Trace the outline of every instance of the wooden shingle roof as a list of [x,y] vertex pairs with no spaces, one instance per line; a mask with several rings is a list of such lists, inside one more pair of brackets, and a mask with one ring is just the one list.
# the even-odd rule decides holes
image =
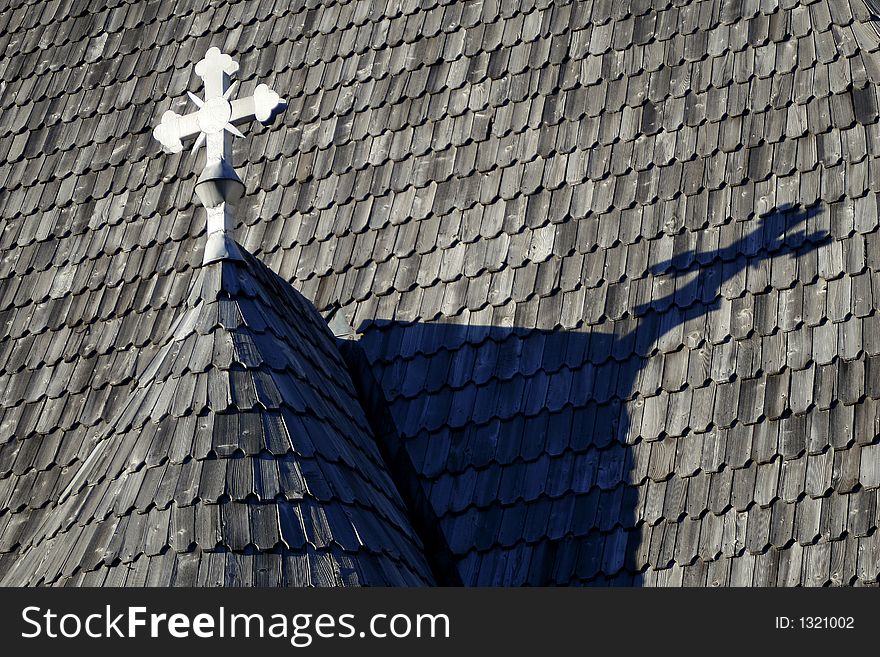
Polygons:
[[[0,407],[0,571],[37,557],[43,524],[66,513],[56,502],[131,400],[145,394],[140,375],[163,352],[200,273],[205,220],[193,200],[194,170],[181,155],[161,155],[150,134],[161,115],[197,86],[190,67],[213,45],[237,57],[243,92],[264,81],[289,101],[280,120],[234,145],[247,192],[238,210],[237,241],[326,315],[352,326],[393,421],[380,436],[363,421],[354,443],[399,447],[393,467],[374,453],[365,461],[394,478],[376,487],[364,513],[401,529],[400,536],[364,537],[364,550],[290,546],[282,555],[318,552],[337,563],[367,554],[414,580],[431,581],[423,561],[450,563],[463,584],[868,585],[880,577],[878,402],[880,395],[878,176],[878,35],[864,0],[436,0],[88,2],[12,2],[0,15]],[[420,557],[407,523],[436,528]],[[47,565],[46,577],[75,575],[78,557]],[[404,511],[396,490],[416,490],[424,501]]]

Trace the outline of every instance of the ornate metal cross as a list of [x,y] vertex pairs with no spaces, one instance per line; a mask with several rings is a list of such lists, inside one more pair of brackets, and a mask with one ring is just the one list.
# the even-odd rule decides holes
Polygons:
[[153,131],[154,137],[168,150],[175,153],[183,151],[183,140],[196,136],[193,152],[206,144],[205,165],[196,186],[196,193],[208,212],[208,238],[205,250],[204,262],[241,257],[237,247],[231,237],[234,222],[232,212],[234,204],[242,195],[244,187],[232,164],[232,138],[245,136],[235,126],[254,119],[266,124],[285,106],[284,101],[265,84],[258,85],[252,96],[230,100],[237,83],[229,80],[238,69],[238,63],[215,47],[211,47],[195,67],[195,72],[204,82],[204,100],[188,92],[189,97],[199,109],[195,112],[182,116],[171,110],[164,112],[160,123]]

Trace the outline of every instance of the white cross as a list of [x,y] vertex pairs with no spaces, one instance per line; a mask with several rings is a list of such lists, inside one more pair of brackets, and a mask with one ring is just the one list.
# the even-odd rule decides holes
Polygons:
[[160,123],[153,131],[154,137],[168,150],[175,153],[183,151],[183,140],[196,136],[193,152],[206,143],[206,158],[204,170],[196,186],[196,192],[207,210],[207,238],[203,263],[227,259],[241,259],[240,251],[232,238],[234,221],[232,205],[243,192],[243,185],[232,167],[232,136],[245,136],[234,126],[254,118],[263,123],[267,123],[284,104],[283,100],[265,84],[258,85],[251,97],[230,100],[237,83],[230,83],[230,78],[238,69],[238,63],[214,46],[195,67],[195,72],[204,82],[204,100],[187,92],[199,110],[190,114],[180,115],[170,110],[164,113]]
[[154,137],[171,152],[175,153],[183,151],[182,140],[197,135],[194,151],[207,141],[207,160],[228,160],[231,166],[231,136],[244,136],[234,125],[254,119],[264,123],[271,119],[276,109],[284,104],[283,100],[265,84],[258,85],[252,96],[233,100],[229,100],[238,82],[230,83],[230,78],[238,69],[238,63],[215,47],[211,47],[195,67],[195,72],[204,81],[205,91],[204,101],[188,91],[189,97],[199,109],[192,114],[180,115],[171,110],[164,112],[160,123],[153,131]]

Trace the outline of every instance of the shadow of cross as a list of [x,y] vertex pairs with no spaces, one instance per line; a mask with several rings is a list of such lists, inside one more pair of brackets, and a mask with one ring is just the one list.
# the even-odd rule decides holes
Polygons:
[[[799,259],[831,240],[825,232],[806,233],[806,222],[821,210],[786,207],[734,227],[742,236],[713,251],[686,250],[650,267],[650,301],[625,309],[621,316],[571,330],[413,322],[379,321],[362,324],[360,346],[371,367],[358,386],[380,388],[388,407],[372,411],[373,420],[432,554],[440,577],[452,585],[537,585],[560,584],[619,585],[661,584],[673,561],[687,566],[684,584],[712,584],[711,562],[722,562],[722,549],[700,533],[707,510],[708,485],[698,476],[719,448],[719,428],[736,424],[738,410],[755,428],[763,422],[762,405],[784,404],[788,390],[777,389],[762,367],[760,337],[731,328],[754,318],[745,300],[773,287],[764,262],[789,272],[774,278],[791,288],[796,284]],[[737,347],[757,360],[747,375],[737,371]],[[752,269],[758,290],[742,282]],[[601,292],[598,287],[585,290],[586,299]],[[713,525],[723,534],[724,518]]]

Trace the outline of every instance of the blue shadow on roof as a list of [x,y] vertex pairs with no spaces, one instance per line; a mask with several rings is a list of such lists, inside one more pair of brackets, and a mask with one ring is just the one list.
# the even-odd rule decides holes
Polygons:
[[[799,226],[821,211],[816,207],[807,209],[784,208],[743,225],[750,230],[735,243],[712,254],[687,252],[651,268],[652,273],[675,277],[670,293],[629,311],[634,318],[626,332],[611,328],[612,322],[570,331],[435,323],[369,322],[357,328],[377,389],[381,389],[389,414],[373,422],[393,462],[392,470],[411,506],[441,582],[470,585],[642,585],[647,564],[662,569],[672,564],[687,537],[677,537],[665,518],[677,521],[684,515],[683,478],[676,474],[675,442],[665,441],[669,416],[644,413],[645,398],[656,395],[663,375],[661,340],[686,322],[707,315],[720,305],[722,285],[760,258],[798,257],[831,241],[828,233],[807,231]],[[654,508],[653,486],[668,488],[661,508]],[[698,271],[697,256],[702,263],[721,260],[725,266]],[[683,310],[674,304],[676,298],[696,300]],[[696,546],[681,553],[696,554]]]

